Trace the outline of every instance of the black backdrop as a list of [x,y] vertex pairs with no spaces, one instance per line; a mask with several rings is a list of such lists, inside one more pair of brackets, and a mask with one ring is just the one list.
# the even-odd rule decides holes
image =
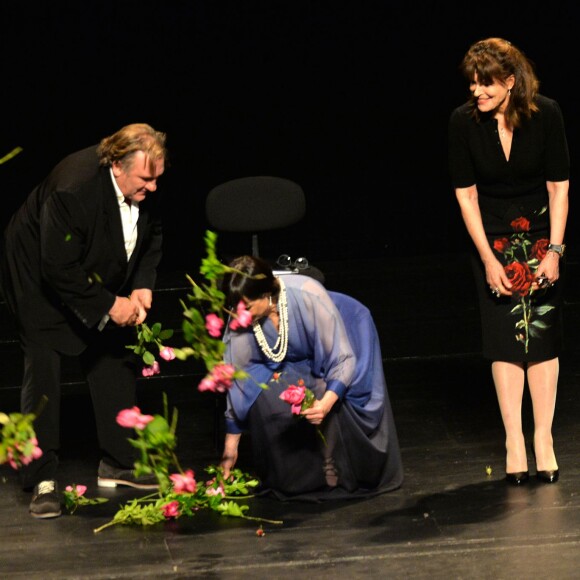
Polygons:
[[32,2],[19,0],[0,7],[2,60],[1,79],[3,128],[0,135],[0,157],[18,145],[24,152],[0,167],[3,225],[37,181],[64,155],[95,142],[130,122],[146,122],[167,133],[172,163],[164,177],[166,233],[164,267],[192,269],[203,252],[204,204],[208,190],[225,180],[250,175],[278,175],[300,182],[307,196],[307,215],[301,224],[284,233],[283,249],[318,260],[465,251],[468,242],[448,179],[446,156],[446,125],[451,110],[465,99],[468,90],[456,67],[470,43],[485,36],[504,36],[524,50],[537,66],[543,93],[560,101],[565,117],[572,156],[571,212],[567,238],[572,254],[578,245],[574,174],[580,149],[576,102],[579,20],[574,2],[549,2],[537,13],[529,2],[482,3],[393,0],[319,1],[123,0]]

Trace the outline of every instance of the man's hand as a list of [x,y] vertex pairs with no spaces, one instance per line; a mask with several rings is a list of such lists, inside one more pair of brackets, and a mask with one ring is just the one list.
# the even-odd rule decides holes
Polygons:
[[139,311],[138,320],[137,318],[136,324],[141,324],[146,320],[147,314],[151,307],[152,303],[152,290],[144,288],[145,289],[136,289],[132,291],[130,298],[131,301],[138,307]]
[[119,326],[132,326],[136,325],[139,318],[139,307],[128,298],[117,296],[113,305],[108,314],[113,322]]

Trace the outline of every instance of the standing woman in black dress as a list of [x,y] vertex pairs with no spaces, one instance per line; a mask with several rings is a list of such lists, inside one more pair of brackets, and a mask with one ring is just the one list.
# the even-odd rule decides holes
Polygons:
[[481,314],[483,355],[492,362],[491,368],[506,436],[506,480],[518,486],[530,479],[522,423],[522,403],[526,378],[533,406],[534,434],[531,448],[535,455],[537,478],[543,482],[555,483],[559,476],[552,435],[562,337],[562,286],[564,270],[564,236],[568,211],[569,155],[562,114],[557,102],[538,93],[539,83],[532,63],[519,49],[505,39],[489,38],[474,43],[464,56],[460,68],[469,83],[470,96],[467,102],[453,111],[449,123],[449,161],[451,178],[467,231],[473,242],[473,260]]

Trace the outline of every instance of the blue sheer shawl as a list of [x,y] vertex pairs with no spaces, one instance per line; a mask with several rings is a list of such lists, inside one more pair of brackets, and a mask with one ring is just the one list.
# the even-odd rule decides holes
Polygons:
[[[320,398],[326,389],[332,390],[353,410],[353,414],[364,433],[371,433],[378,426],[383,414],[386,390],[379,339],[369,309],[352,297],[336,292],[328,291],[314,279],[299,275],[284,275],[283,280],[288,298],[289,336],[288,352],[285,360],[279,363],[272,362],[261,352],[251,328],[240,332],[227,331],[224,338],[226,344],[225,361],[247,371],[251,378],[235,382],[227,395],[226,432],[239,434],[247,428],[247,417],[249,410],[262,391],[261,383],[268,385],[275,373],[281,373],[281,380],[294,385],[299,378]],[[278,333],[268,318],[261,323],[269,344],[274,344]]]

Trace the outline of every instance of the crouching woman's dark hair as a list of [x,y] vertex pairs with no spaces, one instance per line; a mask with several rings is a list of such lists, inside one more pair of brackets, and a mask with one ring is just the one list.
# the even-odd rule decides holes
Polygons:
[[258,257],[243,255],[232,260],[228,265],[238,271],[235,272],[229,272],[224,276],[221,287],[226,297],[225,303],[227,308],[235,311],[238,304],[244,297],[250,300],[255,300],[270,295],[275,299],[279,293],[279,286],[273,274],[271,266],[264,260]]

